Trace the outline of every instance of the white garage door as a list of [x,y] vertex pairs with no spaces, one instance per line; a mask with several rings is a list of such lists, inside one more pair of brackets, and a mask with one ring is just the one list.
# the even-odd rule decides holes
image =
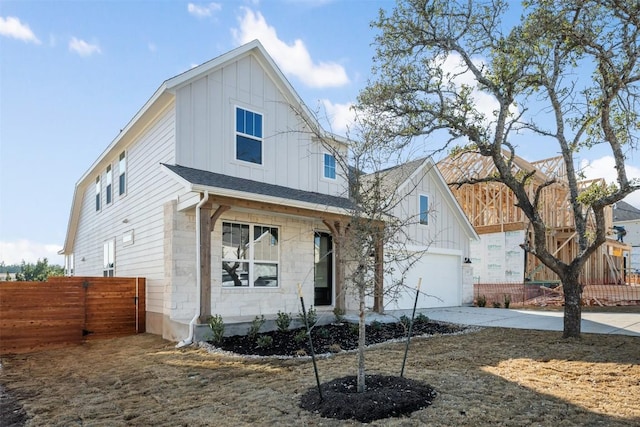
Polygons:
[[461,269],[461,260],[458,255],[428,254],[415,264],[408,274],[405,282],[408,287],[399,292],[396,301],[391,301],[389,296],[385,301],[385,310],[412,309],[414,304],[416,292],[415,291],[419,278],[423,277],[417,307],[421,308],[444,307],[460,306],[462,290]]

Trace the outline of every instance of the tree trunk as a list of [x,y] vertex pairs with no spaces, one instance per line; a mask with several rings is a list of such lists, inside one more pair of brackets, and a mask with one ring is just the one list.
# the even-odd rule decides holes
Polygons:
[[581,331],[581,301],[582,287],[578,280],[579,274],[571,272],[564,277],[562,281],[565,305],[564,310],[564,327],[563,338],[579,338]]
[[365,306],[365,288],[360,282],[359,287],[359,328],[358,351],[357,385],[357,392],[362,393],[365,391],[365,349],[366,339]]

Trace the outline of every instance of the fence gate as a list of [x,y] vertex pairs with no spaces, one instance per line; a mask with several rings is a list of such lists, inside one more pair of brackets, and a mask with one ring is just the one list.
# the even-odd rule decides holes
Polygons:
[[85,339],[109,338],[113,337],[131,335],[145,331],[145,280],[141,278],[123,278],[111,277],[109,278],[87,278],[83,282],[85,307],[83,333]]

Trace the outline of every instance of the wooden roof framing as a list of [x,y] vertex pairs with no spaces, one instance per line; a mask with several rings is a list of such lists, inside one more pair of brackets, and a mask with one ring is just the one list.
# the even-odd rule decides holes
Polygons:
[[[483,157],[476,153],[464,153],[456,156],[451,156],[438,163],[438,167],[464,212],[479,234],[524,230],[528,239],[532,241],[531,231],[528,220],[521,209],[517,207],[517,199],[513,193],[506,185],[496,182],[482,182],[474,184],[460,184],[469,179],[481,179],[495,175],[497,171],[491,158]],[[574,258],[578,252],[575,226],[564,162],[561,156],[530,162],[516,156],[511,163],[515,174],[534,172],[527,188],[531,201],[536,190],[544,183],[554,182],[542,189],[539,208],[541,216],[548,227],[547,246],[552,253],[567,262]],[[610,268],[612,263],[622,269],[622,253],[629,250],[627,246],[612,239],[608,240],[588,262],[583,273],[583,280],[599,282],[618,281],[619,273]],[[556,275],[545,267],[541,266],[535,257],[528,257],[525,269],[531,280],[557,280]],[[604,179],[585,180],[579,183],[579,192],[593,185],[604,185]],[[605,211],[605,225],[609,230],[613,224],[613,207],[607,207]],[[595,227],[595,220],[591,215],[588,219],[588,228],[592,231]],[[503,152],[504,157],[508,159],[508,152]]]

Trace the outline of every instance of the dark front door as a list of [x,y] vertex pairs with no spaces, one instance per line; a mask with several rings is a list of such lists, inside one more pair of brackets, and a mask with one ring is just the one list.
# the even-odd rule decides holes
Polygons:
[[332,237],[329,233],[319,232],[315,232],[314,239],[314,254],[315,258],[314,273],[315,293],[314,306],[322,306],[331,305],[333,300],[333,244]]

